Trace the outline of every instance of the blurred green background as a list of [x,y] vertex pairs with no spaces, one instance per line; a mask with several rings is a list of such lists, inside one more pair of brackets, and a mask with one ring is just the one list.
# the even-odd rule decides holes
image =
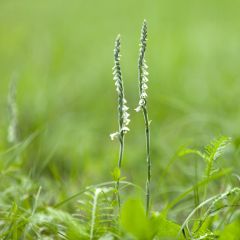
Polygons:
[[[20,140],[25,139],[38,129],[39,134],[24,153],[24,170],[34,178],[41,180],[54,179],[55,190],[65,187],[70,192],[85,185],[111,180],[111,172],[117,163],[118,151],[118,143],[110,141],[109,134],[117,130],[117,101],[114,83],[112,79],[113,51],[115,37],[120,33],[122,37],[122,68],[126,94],[131,116],[130,132],[126,137],[126,148],[123,166],[123,174],[129,180],[143,186],[146,174],[144,128],[142,115],[133,111],[138,102],[137,62],[141,24],[146,18],[149,26],[148,48],[146,57],[149,68],[149,114],[151,119],[152,153],[154,187],[159,190],[163,185],[180,186],[189,185],[188,181],[182,182],[178,179],[190,180],[194,174],[194,167],[191,160],[178,159],[170,169],[167,178],[163,181],[160,176],[181,145],[194,146],[202,146],[210,141],[213,137],[222,134],[233,137],[234,146],[237,150],[240,139],[240,106],[239,102],[240,92],[240,27],[240,0],[205,0],[199,1],[191,0],[120,0],[85,1],[79,0],[50,0],[34,1],[0,0],[0,101],[1,112],[0,123],[0,147],[2,151],[8,147],[6,139],[8,122],[7,99],[9,82],[13,75],[17,75],[17,100],[19,115],[19,124]],[[230,151],[226,165],[236,168],[240,166],[237,151]]]

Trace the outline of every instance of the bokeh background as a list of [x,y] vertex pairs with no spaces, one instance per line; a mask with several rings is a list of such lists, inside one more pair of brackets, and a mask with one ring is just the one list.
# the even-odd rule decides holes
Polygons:
[[[189,0],[112,0],[92,1],[72,0],[68,1],[58,0],[44,0],[40,1],[24,0],[0,0],[0,150],[8,148],[7,137],[8,116],[7,107],[7,99],[9,82],[13,76],[17,76],[17,99],[19,123],[19,136],[22,141],[38,130],[37,135],[25,151],[23,168],[31,177],[43,182],[51,180],[54,187],[53,192],[63,188],[68,192],[73,192],[84,186],[112,179],[111,173],[117,163],[118,151],[118,143],[110,141],[109,134],[117,130],[117,101],[114,83],[112,79],[113,51],[115,37],[120,33],[122,37],[122,68],[126,94],[131,116],[130,132],[126,137],[126,148],[123,166],[123,176],[137,184],[144,186],[146,173],[144,128],[142,115],[134,111],[138,101],[137,63],[140,32],[143,19],[147,19],[149,27],[148,47],[146,57],[149,68],[149,114],[152,121],[151,125],[153,174],[153,187],[158,190],[172,186],[179,189],[190,184],[194,171],[193,158],[176,158],[178,150],[181,146],[202,147],[213,138],[222,134],[233,137],[233,144],[227,156],[227,161],[222,160],[221,166],[231,166],[239,170],[238,147],[240,140],[240,66],[240,0],[203,0],[199,1]],[[174,158],[174,162],[166,173],[167,166]]]

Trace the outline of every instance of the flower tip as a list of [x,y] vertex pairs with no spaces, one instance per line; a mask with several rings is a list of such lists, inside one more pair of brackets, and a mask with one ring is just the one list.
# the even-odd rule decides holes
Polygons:
[[116,40],[120,41],[121,37],[121,35],[119,33],[116,38]]
[[141,106],[139,106],[136,108],[135,109],[136,112],[140,112],[141,110]]
[[120,132],[116,132],[111,134],[110,133],[110,137],[112,141],[116,139],[117,137],[118,139],[119,133]]
[[124,134],[128,132],[129,131],[131,130],[129,128],[125,126],[125,128],[124,126],[121,130]]

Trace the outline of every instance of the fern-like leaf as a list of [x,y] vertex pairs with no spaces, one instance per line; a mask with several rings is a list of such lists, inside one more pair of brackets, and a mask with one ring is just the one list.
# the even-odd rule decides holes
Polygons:
[[112,233],[113,235],[117,235],[116,222],[114,213],[114,209],[112,205],[112,198],[115,188],[110,188],[103,187],[101,188],[91,188],[85,193],[85,197],[78,202],[78,207],[79,211],[74,216],[83,223],[87,227],[89,234],[89,239],[92,240],[98,239],[102,237],[108,233]]
[[213,169],[214,162],[221,156],[230,142],[231,140],[231,138],[224,136],[222,136],[217,139],[213,140],[210,144],[205,147],[205,160],[207,161],[206,176],[209,177],[211,176]]

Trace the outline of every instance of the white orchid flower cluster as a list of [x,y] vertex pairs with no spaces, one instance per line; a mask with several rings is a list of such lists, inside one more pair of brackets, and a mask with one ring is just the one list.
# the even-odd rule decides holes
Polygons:
[[146,90],[148,89],[147,83],[148,81],[148,74],[149,76],[148,70],[147,72],[148,67],[146,63],[145,57],[145,53],[147,44],[147,23],[145,19],[142,27],[140,43],[139,58],[138,64],[139,72],[139,89],[140,99],[137,108],[135,109],[138,113],[142,108],[142,107],[146,106],[146,102],[147,94]]
[[118,94],[118,104],[119,124],[119,131],[114,133],[110,134],[110,138],[113,140],[120,137],[122,135],[126,134],[129,130],[128,125],[130,121],[129,117],[130,115],[128,112],[127,102],[124,96],[124,89],[120,64],[120,49],[121,45],[120,36],[119,34],[115,42],[114,55],[114,61],[115,63],[113,69],[113,78],[115,82],[116,90]]

